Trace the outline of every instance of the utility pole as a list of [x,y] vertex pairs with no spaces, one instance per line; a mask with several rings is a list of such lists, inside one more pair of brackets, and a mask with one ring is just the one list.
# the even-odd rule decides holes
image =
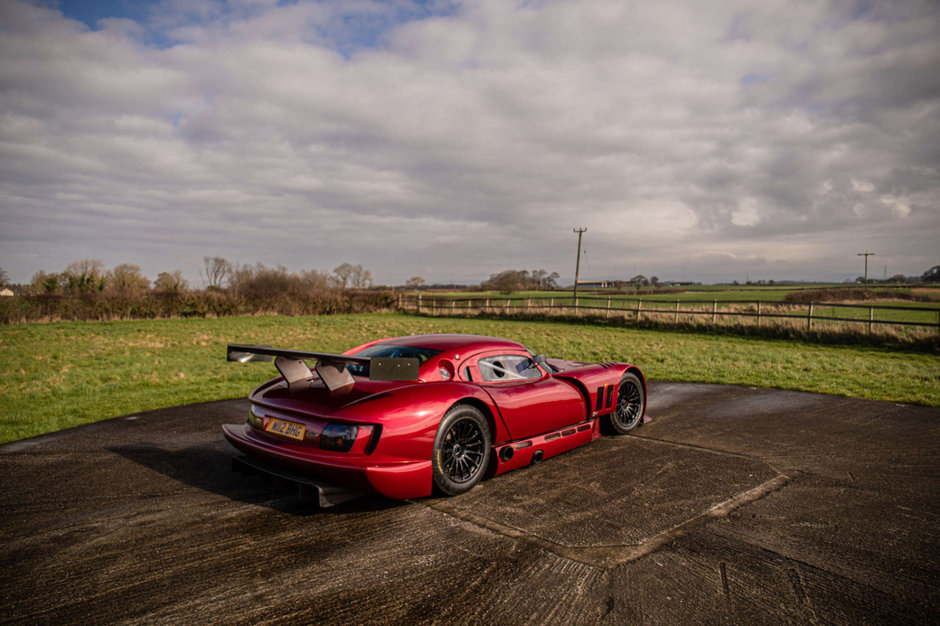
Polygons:
[[579,277],[579,272],[581,248],[582,236],[584,232],[588,229],[583,227],[573,229],[573,232],[578,233],[578,249],[576,261],[576,270],[574,286],[574,304],[577,308],[577,293]]
[[868,259],[869,256],[873,256],[876,254],[867,251],[863,253],[858,253],[857,256],[864,256],[865,258],[864,281],[864,285],[867,290]]

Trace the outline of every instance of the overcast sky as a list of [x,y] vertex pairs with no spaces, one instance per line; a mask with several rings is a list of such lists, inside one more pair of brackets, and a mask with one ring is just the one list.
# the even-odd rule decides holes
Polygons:
[[0,0],[0,265],[14,282],[27,282],[37,270],[56,271],[81,258],[139,265],[151,280],[161,271],[180,269],[197,287],[204,256],[222,256],[234,262],[330,271],[344,261],[368,267],[379,284],[399,284],[417,274],[432,282],[476,282],[507,268],[556,270],[569,285],[574,274],[578,227],[585,227],[582,280],[658,275],[661,280],[837,279],[861,276],[864,251],[871,251],[870,275],[919,274],[940,262],[940,5],[935,1],[873,1],[713,0],[708,2],[582,1],[237,0],[93,1]]

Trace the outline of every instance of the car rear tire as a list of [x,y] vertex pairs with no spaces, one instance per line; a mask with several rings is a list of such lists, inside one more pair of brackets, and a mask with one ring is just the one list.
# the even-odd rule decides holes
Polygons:
[[433,479],[435,487],[445,494],[451,496],[466,492],[480,481],[488,466],[490,454],[490,430],[484,415],[476,408],[469,405],[456,405],[446,413],[440,424],[435,438],[432,456]]
[[627,371],[622,377],[618,388],[616,409],[611,414],[604,416],[603,423],[611,434],[617,434],[622,435],[627,434],[642,424],[646,401],[643,386],[638,376]]

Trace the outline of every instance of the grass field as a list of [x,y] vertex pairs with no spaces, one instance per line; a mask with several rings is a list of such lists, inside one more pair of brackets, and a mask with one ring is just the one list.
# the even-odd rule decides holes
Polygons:
[[[632,308],[637,300],[641,300],[652,308],[655,303],[679,303],[682,308],[711,308],[715,301],[720,309],[737,307],[743,304],[766,303],[783,303],[786,296],[800,290],[777,287],[714,287],[676,292],[659,292],[653,291],[634,294],[597,293],[592,291],[580,292],[578,299],[580,307],[606,308],[609,300],[614,308]],[[913,301],[898,298],[856,303],[859,309],[836,307],[844,316],[868,319],[868,306],[875,306],[876,319],[912,321],[934,324],[938,322],[937,311],[940,307],[940,301]],[[514,307],[524,306],[528,300],[534,305],[548,306],[550,302],[556,307],[573,306],[573,294],[568,291],[546,291],[518,292],[507,295],[494,292],[469,292],[429,293],[424,295],[423,299],[443,298],[461,301],[472,300],[490,300],[492,304],[510,301]],[[940,289],[919,289],[929,297],[940,298]],[[787,306],[805,310],[808,305],[804,303],[793,303]],[[893,306],[902,308],[908,311],[879,310]]]
[[[655,288],[645,287],[641,293],[620,293],[610,290],[585,288],[579,289],[579,298],[591,298],[602,299],[606,302],[607,297],[620,298],[640,298],[647,300],[675,301],[677,299],[684,301],[708,301],[717,300],[721,302],[746,301],[762,301],[766,302],[781,301],[789,294],[821,289],[833,289],[858,288],[858,285],[835,284],[821,284],[779,285],[774,286],[764,285],[703,285],[680,288]],[[935,300],[925,305],[937,307],[940,300],[940,288],[926,285],[917,286],[885,287],[875,284],[871,289],[880,291],[884,290],[900,293],[915,293]],[[508,296],[495,291],[441,291],[439,292],[424,292],[428,295],[453,298],[504,298]],[[570,288],[551,291],[529,291],[513,292],[510,297],[517,298],[555,298],[569,302],[572,295]],[[909,300],[898,298],[895,302],[899,304],[910,304]]]
[[[579,294],[577,313],[582,314],[636,320],[638,313],[665,326],[687,325],[690,321],[701,326],[776,326],[786,328],[822,331],[839,335],[875,335],[891,343],[915,344],[934,343],[940,328],[940,301],[882,300],[825,305],[783,301],[785,296],[799,290],[776,287],[743,287],[739,288],[715,288],[684,292],[654,292],[639,294],[601,294],[585,292]],[[524,292],[507,295],[490,292],[442,293],[421,294],[421,311],[437,315],[458,315],[475,314],[480,311],[527,314],[570,315],[574,313],[574,298],[569,291]],[[416,311],[418,303],[414,293],[402,295],[403,310]],[[940,297],[940,290],[921,288],[920,295],[933,298]],[[805,321],[811,313],[814,320],[809,327]]]
[[751,385],[940,406],[940,356],[876,348],[818,345],[803,342],[549,322],[498,321],[482,319],[428,318],[393,313],[311,317],[270,317],[33,324],[0,327],[0,392],[4,399],[0,414],[0,443],[81,424],[155,408],[243,396],[255,385],[277,373],[271,364],[225,363],[226,342],[266,343],[280,347],[338,352],[377,337],[432,332],[452,332],[490,334],[520,340],[535,352],[587,361],[629,361],[639,365],[650,379]]

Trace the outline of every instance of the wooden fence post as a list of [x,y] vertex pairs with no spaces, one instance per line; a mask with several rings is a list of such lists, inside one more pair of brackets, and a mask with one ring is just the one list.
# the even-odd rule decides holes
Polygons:
[[636,321],[639,322],[641,317],[642,304],[642,300],[638,300],[636,311]]
[[870,335],[872,334],[873,326],[873,307],[869,307],[869,313],[868,334]]
[[605,317],[609,318],[611,306],[611,299],[612,298],[608,297],[607,304],[607,309]]
[[814,306],[814,303],[811,302],[809,305],[808,314],[808,320],[807,331],[811,330],[812,326],[812,322]]
[[757,326],[760,327],[761,325],[761,314],[762,302],[758,300],[757,305]]
[[676,302],[675,312],[674,323],[678,323],[679,312],[680,302],[678,299]]
[[717,320],[717,300],[713,300],[713,324],[715,324]]
[[419,293],[417,297],[417,308],[416,312],[420,314],[421,313],[422,295]]

